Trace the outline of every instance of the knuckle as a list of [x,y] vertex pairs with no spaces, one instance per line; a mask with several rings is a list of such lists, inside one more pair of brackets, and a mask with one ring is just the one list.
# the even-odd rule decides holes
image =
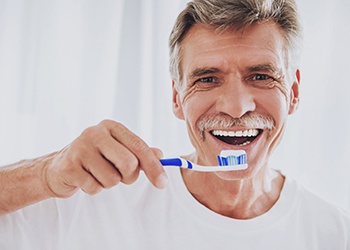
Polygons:
[[122,124],[118,122],[114,122],[109,125],[110,130],[111,134],[113,134],[121,138],[129,138],[130,134],[130,133],[129,129]]
[[139,176],[139,171],[137,171],[139,170],[135,171],[130,175],[124,177],[123,175],[123,177],[121,181],[123,181],[121,182],[127,185],[130,185],[134,183],[135,183]]
[[88,154],[88,152],[87,145],[83,143],[79,140],[75,140],[69,145],[66,151],[64,156],[65,160],[67,163],[66,167],[71,167],[75,164],[81,164],[81,160],[85,158]]
[[93,134],[95,133],[96,127],[97,126],[91,126],[93,127],[89,127],[83,130],[82,135],[84,137],[89,137]]
[[[79,139],[83,140],[81,141],[91,140],[93,141],[100,138],[103,133],[102,131],[104,131],[98,126],[93,126],[85,129],[82,133]],[[79,141],[81,140],[76,140]]]
[[106,129],[110,130],[114,130],[118,131],[122,130],[126,130],[126,127],[120,123],[119,122],[108,119],[104,119],[106,120],[102,120],[98,125],[98,127],[108,128]]
[[104,126],[108,126],[113,123],[116,123],[109,119],[105,119],[103,120],[98,124],[100,125],[106,127]]
[[89,187],[85,189],[82,189],[84,192],[90,195],[94,195],[100,192],[102,189],[101,187]]
[[113,123],[110,127],[112,131],[117,132],[118,136],[121,140],[120,141],[131,151],[137,154],[147,152],[151,150],[149,146],[139,137],[134,134],[126,127],[123,124],[116,122],[113,121]]
[[128,156],[130,157],[125,158],[118,168],[119,171],[123,177],[125,176],[129,176],[139,168],[139,162],[137,158],[133,156]]
[[81,188],[84,192],[90,195],[92,195],[96,194],[102,190],[102,186],[97,183],[93,178],[86,178],[86,179],[83,184]]
[[125,165],[127,170],[132,171],[134,171],[137,167],[138,169],[139,163],[138,159],[134,156],[130,156],[132,157],[128,157],[125,161]]
[[120,175],[116,173],[117,174],[111,174],[104,184],[104,188],[110,188],[115,186],[119,184],[121,180],[121,179]]
[[147,150],[149,149],[149,148],[145,142],[140,138],[139,137],[135,137],[130,140],[130,145],[133,149],[134,150],[139,153],[143,153]]

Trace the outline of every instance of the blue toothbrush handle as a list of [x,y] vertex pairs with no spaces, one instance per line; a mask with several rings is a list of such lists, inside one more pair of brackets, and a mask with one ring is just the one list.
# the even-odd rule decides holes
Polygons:
[[179,158],[169,158],[167,159],[160,159],[161,164],[164,166],[175,166],[179,167],[192,169],[192,163],[186,160],[183,160]]
[[170,158],[168,159],[160,159],[161,164],[164,166],[178,166],[178,167],[182,166],[182,161],[178,158]]

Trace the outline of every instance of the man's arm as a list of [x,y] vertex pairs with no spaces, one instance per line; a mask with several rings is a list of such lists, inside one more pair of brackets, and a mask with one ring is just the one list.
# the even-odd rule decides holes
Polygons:
[[121,124],[113,121],[106,120],[97,125],[87,129],[69,145],[60,151],[36,159],[26,160],[0,168],[0,216],[45,199],[52,197],[66,198],[72,196],[79,188],[91,195],[96,194],[104,188],[111,188],[119,183],[132,184],[138,177],[139,171],[143,170],[150,181],[158,188],[162,188],[166,185],[167,179],[163,168],[159,161],[162,152],[158,149],[151,148],[141,139]]
[[35,159],[27,160],[23,160],[17,163],[8,166],[0,167],[0,216],[9,213],[18,209],[48,198],[52,196],[50,191],[45,184],[45,180],[43,174],[43,170],[45,166],[53,158],[52,154]]

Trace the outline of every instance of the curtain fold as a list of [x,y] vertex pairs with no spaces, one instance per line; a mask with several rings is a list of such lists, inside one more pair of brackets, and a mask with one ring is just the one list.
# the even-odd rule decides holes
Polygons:
[[13,160],[17,158],[33,156],[61,148],[79,134],[84,127],[92,125],[105,118],[113,118],[113,110],[114,94],[116,90],[116,71],[119,62],[118,55],[121,27],[123,16],[123,1],[105,0],[102,5],[97,1],[49,1],[39,0],[30,2],[16,0],[12,1],[1,1],[1,45],[0,49],[1,91],[1,152],[7,152],[0,161]]
[[[104,0],[100,1],[90,0],[36,0],[32,1],[18,0],[0,0],[0,165],[45,154],[63,147],[79,135],[83,129],[108,118],[120,121],[145,140],[149,145],[161,148],[167,156],[186,154],[192,151],[184,123],[176,119],[172,113],[171,98],[171,81],[168,68],[168,36],[177,15],[188,1],[182,0]],[[315,0],[307,1],[297,0],[303,21],[305,39],[301,69],[301,102],[298,112],[290,116],[285,135],[270,164],[290,175],[314,191],[350,210],[350,170],[348,156],[350,152],[350,119],[348,109],[350,105],[350,81],[347,76],[350,54],[350,31],[347,18],[350,2],[346,0]]]

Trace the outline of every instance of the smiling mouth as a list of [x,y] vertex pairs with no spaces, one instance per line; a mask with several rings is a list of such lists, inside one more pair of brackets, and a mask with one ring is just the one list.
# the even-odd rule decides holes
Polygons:
[[247,130],[232,131],[216,130],[209,131],[213,136],[221,141],[231,145],[238,146],[245,146],[249,144],[255,140],[262,132],[262,130],[260,129],[251,129]]

